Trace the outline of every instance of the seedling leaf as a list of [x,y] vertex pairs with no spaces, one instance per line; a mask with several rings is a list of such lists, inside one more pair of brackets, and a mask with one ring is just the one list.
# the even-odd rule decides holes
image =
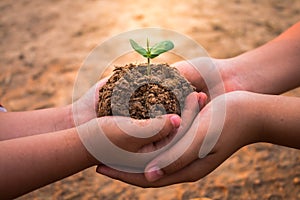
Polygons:
[[145,49],[136,43],[134,40],[130,39],[130,43],[133,49],[140,54],[145,57],[148,58],[149,56],[146,49]]
[[173,42],[172,42],[168,40],[164,41],[163,41],[156,44],[150,49],[151,54],[150,57],[151,59],[156,57],[161,54],[170,50],[174,48],[174,46]]

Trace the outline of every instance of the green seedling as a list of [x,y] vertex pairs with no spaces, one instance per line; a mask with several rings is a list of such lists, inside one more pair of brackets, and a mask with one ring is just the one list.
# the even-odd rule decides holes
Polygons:
[[174,43],[168,40],[160,42],[156,44],[152,47],[150,49],[149,45],[149,41],[147,38],[147,45],[146,49],[137,44],[134,40],[130,39],[130,43],[133,49],[142,56],[147,58],[148,67],[147,68],[147,72],[148,76],[149,76],[151,72],[150,63],[150,59],[152,59],[158,56],[163,53],[168,51],[174,48]]

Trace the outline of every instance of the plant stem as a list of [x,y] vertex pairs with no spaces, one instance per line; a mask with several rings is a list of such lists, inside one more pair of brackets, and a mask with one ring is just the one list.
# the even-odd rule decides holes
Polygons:
[[147,74],[149,77],[151,72],[150,63],[150,58],[147,58],[148,65],[147,68]]
[[[149,77],[151,72],[150,65],[150,58],[151,57],[147,57],[147,64],[148,62],[147,70],[147,74]],[[147,50],[148,56],[152,55],[151,54],[149,46],[149,40],[147,37]]]

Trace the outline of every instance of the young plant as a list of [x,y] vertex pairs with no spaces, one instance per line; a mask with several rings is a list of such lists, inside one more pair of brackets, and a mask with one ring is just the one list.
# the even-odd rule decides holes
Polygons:
[[163,53],[168,51],[174,48],[174,43],[168,40],[160,42],[156,44],[152,47],[150,49],[149,45],[149,41],[147,37],[147,45],[146,49],[137,44],[134,40],[130,39],[130,43],[133,49],[137,52],[144,57],[148,58],[147,59],[148,66],[147,67],[147,72],[148,76],[149,76],[151,72],[150,63],[150,59],[152,59],[158,56]]

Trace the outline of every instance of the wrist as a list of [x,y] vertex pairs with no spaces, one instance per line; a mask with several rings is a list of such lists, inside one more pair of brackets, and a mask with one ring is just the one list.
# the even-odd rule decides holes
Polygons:
[[263,100],[262,95],[250,92],[242,91],[229,92],[230,98],[232,98],[228,100],[230,101],[229,105],[231,108],[233,118],[237,119],[236,123],[234,126],[238,129],[237,133],[242,134],[240,143],[241,147],[250,144],[262,141],[261,134],[264,129],[264,111],[265,113],[264,107],[266,107]]
[[96,165],[103,164],[96,158],[95,158],[86,145],[87,145],[87,139],[93,140],[93,134],[89,134],[89,124],[90,122],[87,123],[76,127],[71,128],[73,129],[68,129],[75,134],[73,136],[76,141],[77,145],[74,145],[73,153],[74,152],[78,152],[75,154],[80,155],[81,155],[82,163],[85,163],[85,167],[91,167]]
[[260,142],[264,142],[266,141],[265,134],[264,134],[266,130],[266,123],[269,119],[269,115],[272,115],[272,110],[268,109],[270,108],[270,102],[268,98],[266,97],[269,95],[255,93],[251,92],[245,92],[249,95],[245,104],[246,113],[248,113],[247,117],[249,121],[246,125],[251,127],[249,134],[249,144],[254,143]]
[[75,127],[75,125],[72,109],[72,105],[68,105],[62,108],[63,110],[63,115],[64,120],[63,120],[65,124],[64,125],[65,128],[62,129],[66,129]]
[[215,65],[219,71],[221,75],[222,81],[223,79],[224,88],[226,93],[234,91],[242,90],[247,91],[247,89],[245,85],[245,80],[241,79],[241,72],[239,68],[240,64],[237,58],[230,58],[228,59],[214,59],[213,61]]

